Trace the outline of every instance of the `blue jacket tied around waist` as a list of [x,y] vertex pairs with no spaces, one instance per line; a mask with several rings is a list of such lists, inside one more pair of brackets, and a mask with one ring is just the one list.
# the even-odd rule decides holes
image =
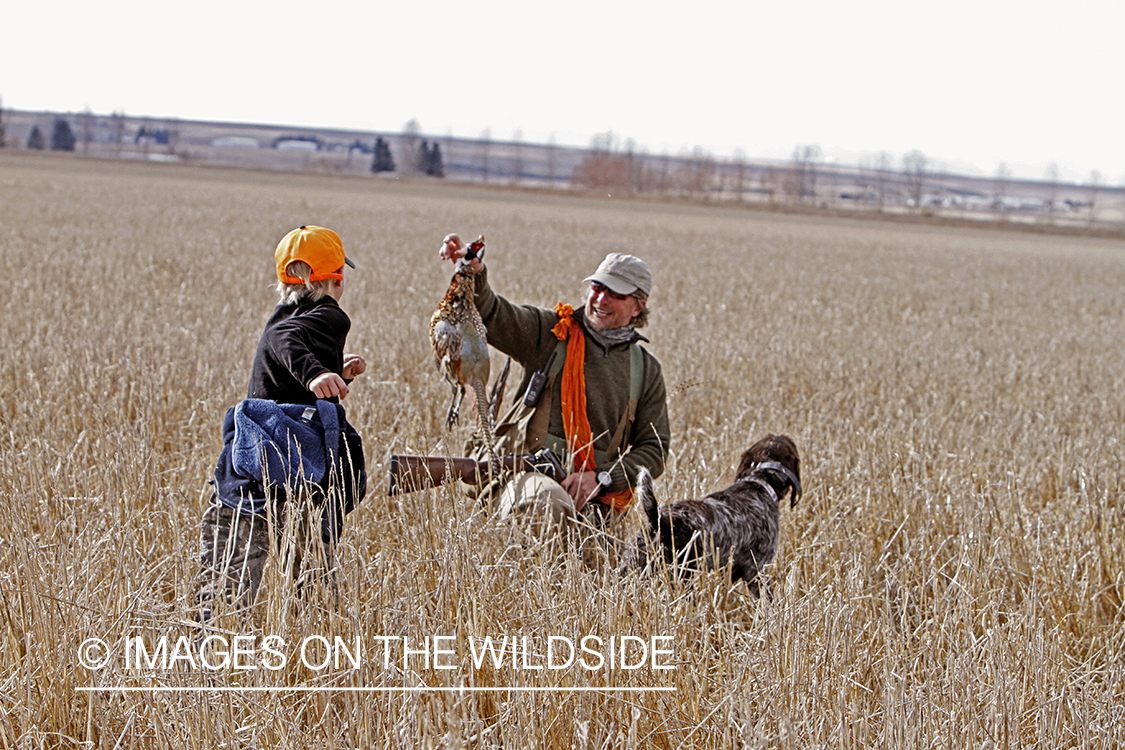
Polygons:
[[342,406],[319,399],[315,406],[279,403],[263,399],[247,399],[227,411],[223,426],[223,447],[215,471],[216,496],[223,505],[249,513],[262,514],[268,501],[284,498],[300,487],[308,488],[315,503],[332,498],[332,513],[328,514],[324,531],[334,538],[344,515],[352,510],[366,493],[366,474],[361,438],[348,422]]

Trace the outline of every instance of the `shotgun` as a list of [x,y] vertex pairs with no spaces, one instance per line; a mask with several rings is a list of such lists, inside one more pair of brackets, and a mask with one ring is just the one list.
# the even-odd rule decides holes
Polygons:
[[[451,479],[457,479],[478,486],[490,476],[489,462],[460,457],[422,456],[393,454],[390,461],[388,495],[405,494],[437,486]],[[544,449],[532,454],[510,454],[499,458],[500,470],[505,471],[535,471],[546,475],[561,483],[567,477],[562,464],[552,451]]]

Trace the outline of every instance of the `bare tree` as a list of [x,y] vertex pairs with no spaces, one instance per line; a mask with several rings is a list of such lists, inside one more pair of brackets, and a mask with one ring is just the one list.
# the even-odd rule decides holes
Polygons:
[[822,197],[819,204],[834,207],[838,201],[839,191],[837,184],[839,173],[838,163],[836,159],[833,159],[819,169],[820,173],[818,180],[825,188],[821,191]]
[[1060,172],[1057,164],[1053,163],[1047,167],[1044,177],[1047,184],[1046,188],[1048,215],[1048,222],[1054,225],[1055,215],[1057,208],[1059,192]]
[[513,141],[512,148],[513,152],[512,163],[513,166],[512,170],[511,183],[514,185],[520,181],[524,168],[523,163],[523,154],[522,147],[523,134],[521,129],[517,128],[513,134]]
[[546,146],[547,168],[549,184],[554,185],[557,175],[557,150],[556,137],[553,132],[549,138]]
[[[1125,178],[1123,178],[1121,192],[1122,196],[1125,201]],[[1121,212],[1123,222],[1125,222],[1125,204],[1123,204],[1123,208]]]
[[817,165],[823,155],[818,145],[797,145],[794,150],[792,159],[793,167],[790,172],[790,178],[787,186],[791,196],[802,202],[807,198],[816,203]]
[[1005,162],[1001,161],[998,165],[995,181],[993,207],[1006,217],[1008,209],[1008,188],[1012,176],[1012,172]]
[[126,125],[126,119],[124,110],[115,110],[110,117],[110,123],[114,146],[114,154],[120,156],[125,135]]
[[803,198],[805,192],[804,175],[803,170],[796,163],[792,164],[782,172],[782,177],[781,190],[784,194],[788,202],[800,202]]
[[613,190],[624,191],[630,188],[630,177],[629,164],[625,156],[619,153],[617,136],[611,131],[593,135],[586,154],[574,170],[571,177],[572,183],[599,190]]
[[412,118],[405,124],[401,138],[402,157],[399,162],[409,174],[418,172],[417,157],[422,139],[421,134],[421,127],[417,119]]
[[732,192],[733,192],[737,201],[742,202],[744,198],[745,191],[746,171],[746,156],[743,148],[737,148],[734,153],[733,162],[733,179],[734,183]]
[[903,172],[909,195],[915,208],[920,210],[922,203],[924,186],[928,161],[926,156],[920,150],[914,150],[903,156]]
[[169,155],[175,154],[179,142],[178,119],[165,120],[164,126],[167,137],[166,150]]
[[712,155],[700,146],[696,146],[692,152],[688,174],[688,189],[691,194],[704,198],[708,198],[714,182],[716,171],[716,164]]
[[777,194],[783,186],[782,182],[783,178],[776,167],[771,166],[766,168],[761,175],[761,181],[762,189],[766,192],[770,205],[775,204]]
[[645,169],[645,159],[643,153],[638,151],[634,140],[630,138],[626,140],[624,157],[626,164],[626,172],[628,176],[629,189],[630,193],[637,193],[644,192],[646,188]]
[[671,157],[666,151],[657,161],[658,167],[653,177],[656,190],[661,193],[667,193],[671,188]]
[[82,150],[85,155],[89,152],[90,145],[94,139],[94,116],[88,105],[78,117],[79,125],[79,138],[82,144]]
[[6,146],[5,129],[3,114],[2,99],[0,97],[0,148],[4,148]]
[[882,151],[876,156],[875,163],[875,168],[876,188],[879,201],[879,208],[880,212],[884,210],[887,202],[889,182],[893,161],[890,153],[886,151]]
[[1090,189],[1089,224],[1091,227],[1095,224],[1097,213],[1097,203],[1100,185],[1102,177],[1098,170],[1093,170],[1090,175],[1089,181]]
[[595,134],[591,139],[589,149],[590,153],[600,154],[604,153],[606,154],[614,152],[618,149],[618,143],[619,139],[613,131],[606,131],[604,132]]
[[491,141],[491,131],[487,128],[482,132],[478,141],[478,147],[482,181],[487,183],[489,174],[489,161]]

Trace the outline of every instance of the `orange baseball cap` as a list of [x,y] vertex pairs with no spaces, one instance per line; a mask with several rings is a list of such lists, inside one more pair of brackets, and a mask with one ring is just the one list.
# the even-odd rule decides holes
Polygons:
[[288,266],[295,261],[303,261],[311,267],[310,281],[344,278],[340,272],[345,264],[355,269],[354,263],[345,256],[342,241],[337,233],[329,229],[311,225],[305,225],[291,231],[280,241],[275,251],[275,256],[278,280],[290,284],[298,284],[303,283],[302,279],[288,275]]

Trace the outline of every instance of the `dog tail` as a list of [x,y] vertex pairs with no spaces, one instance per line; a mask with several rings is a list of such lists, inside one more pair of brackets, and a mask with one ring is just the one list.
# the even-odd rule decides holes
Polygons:
[[658,506],[654,495],[652,475],[647,468],[642,467],[638,470],[636,492],[640,500],[648,522],[650,533],[655,534],[659,529],[659,515]]

